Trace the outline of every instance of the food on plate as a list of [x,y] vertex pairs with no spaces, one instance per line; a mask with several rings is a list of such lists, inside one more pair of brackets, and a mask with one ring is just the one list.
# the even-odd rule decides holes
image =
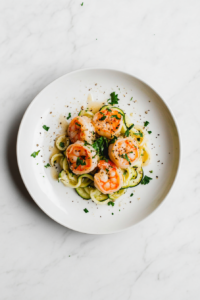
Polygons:
[[[110,94],[111,98],[108,102],[109,104],[102,107],[94,114],[92,110],[86,109],[82,109],[77,116],[72,119],[68,127],[66,134],[58,137],[55,144],[59,152],[53,155],[50,159],[51,166],[54,166],[56,162],[60,165],[61,169],[58,180],[68,187],[74,188],[79,196],[86,200],[92,199],[96,204],[113,204],[120,197],[125,194],[128,188],[134,187],[140,184],[148,184],[143,180],[144,176],[143,167],[148,165],[150,161],[150,151],[148,150],[146,134],[146,126],[134,125],[121,108],[113,106],[119,102],[118,96],[114,92]],[[149,183],[152,178],[149,177]]]

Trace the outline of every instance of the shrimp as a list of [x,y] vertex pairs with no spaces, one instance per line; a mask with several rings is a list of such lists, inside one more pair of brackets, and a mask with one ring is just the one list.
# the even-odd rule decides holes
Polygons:
[[69,125],[68,130],[68,134],[70,139],[72,143],[75,143],[77,140],[82,141],[87,141],[88,143],[92,143],[95,138],[95,130],[90,118],[89,118],[85,116],[78,116],[74,118],[73,118]]
[[98,166],[100,170],[94,176],[94,184],[96,188],[104,194],[110,194],[117,191],[122,187],[123,181],[121,170],[117,168],[115,164],[110,161],[106,162],[105,160],[100,160],[98,164]]
[[98,134],[98,135],[103,136],[109,139],[112,139],[114,135],[115,136],[118,136],[120,133],[123,123],[123,117],[119,112],[119,111],[114,108],[110,107],[112,108],[106,107],[108,108],[103,109],[95,114],[93,118],[93,121],[95,129]]
[[66,152],[66,156],[69,163],[70,168],[72,172],[78,175],[88,173],[95,169],[97,166],[97,158],[96,151],[93,147],[89,145],[85,146],[83,142],[81,141],[77,141],[76,143],[72,144],[67,148]]
[[139,150],[136,144],[136,142],[134,138],[128,137],[126,138],[120,138],[116,140],[113,144],[110,144],[108,151],[109,156],[111,160],[115,163],[117,167],[124,169],[129,168],[127,167],[133,166],[138,159],[139,157]]

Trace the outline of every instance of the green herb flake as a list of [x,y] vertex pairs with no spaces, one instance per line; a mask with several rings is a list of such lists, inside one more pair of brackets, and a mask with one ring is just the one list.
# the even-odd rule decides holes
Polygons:
[[71,113],[69,113],[67,119],[67,120],[71,118]]
[[108,141],[105,137],[101,137],[97,139],[92,145],[93,148],[97,151],[100,156],[105,156],[108,152]]
[[50,127],[47,127],[45,124],[43,127],[44,130],[48,131]]
[[111,99],[108,99],[107,102],[112,105],[117,104],[118,104],[119,99],[118,98],[118,94],[115,94],[115,92],[112,92],[110,95]]
[[110,140],[110,144],[114,144],[117,139],[117,137],[115,136]]
[[141,182],[141,184],[145,185],[149,183],[151,179],[152,180],[153,179],[145,175]]
[[109,171],[110,170],[106,168],[106,172],[108,173]]
[[111,214],[114,215],[114,213]]
[[125,133],[125,136],[128,137],[130,133],[129,131],[134,127],[134,124],[130,124],[132,125],[128,127]]
[[107,111],[111,112],[113,111],[109,108],[106,108]]
[[80,123],[75,122],[75,124],[80,127],[82,126],[79,124]]
[[39,149],[37,152],[34,152],[30,155],[35,158],[39,153],[40,151]]
[[65,148],[63,147],[65,146],[63,142],[60,142],[59,145],[61,148]]
[[83,209],[84,212],[87,213],[89,212],[87,208]]
[[133,97],[131,97],[130,101],[134,100],[133,99]]
[[120,156],[125,159],[129,162],[129,165],[131,165],[130,159],[129,158],[127,154],[121,154]]
[[84,146],[91,145],[86,141],[84,140]]
[[152,132],[153,131],[148,131],[148,134],[151,134]]
[[148,126],[149,122],[147,121],[145,121],[144,124],[145,127]]
[[111,118],[116,118],[118,120],[122,119],[116,115],[112,115]]
[[43,167],[47,168],[50,167],[51,167],[49,163]]
[[81,165],[84,166],[82,165],[86,165],[86,162],[84,161],[79,157],[78,156],[76,163],[76,165],[77,167]]
[[152,171],[148,171],[151,173],[153,173],[153,170],[150,170]]
[[131,197],[135,194],[131,193],[130,196]]
[[82,1],[81,5],[82,7],[84,3]]
[[140,133],[132,133],[137,136],[143,137],[143,133],[139,132]]
[[106,119],[106,118],[105,114],[104,116],[103,116],[98,120],[102,121]]
[[109,206],[114,206],[115,204],[115,203],[111,201],[106,204]]

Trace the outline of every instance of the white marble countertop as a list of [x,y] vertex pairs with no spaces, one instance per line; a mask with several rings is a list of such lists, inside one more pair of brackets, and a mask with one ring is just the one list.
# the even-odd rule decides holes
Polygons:
[[[200,141],[199,137],[200,79],[200,41],[199,36],[200,20],[199,16],[200,6],[199,0],[175,0],[109,1],[85,0],[82,7],[80,1],[56,0],[44,0],[26,1],[2,0],[0,4],[0,57],[1,63],[0,124],[1,192],[0,211],[0,299],[5,300],[54,299],[83,300],[127,300],[131,299],[144,300],[184,300],[188,299],[197,300],[200,296],[200,198],[199,167]],[[104,67],[124,70],[137,76],[146,81],[159,92],[171,107],[178,121],[182,134],[182,165],[179,178],[170,198],[157,212],[144,222],[125,232],[104,236],[87,235],[72,231],[59,225],[46,216],[34,203],[23,184],[17,166],[15,150],[17,131],[24,112],[28,105],[41,89],[58,77],[73,70],[88,67]]]

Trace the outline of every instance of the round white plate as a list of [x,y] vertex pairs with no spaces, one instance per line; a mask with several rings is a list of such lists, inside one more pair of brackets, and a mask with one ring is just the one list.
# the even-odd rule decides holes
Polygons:
[[[103,69],[87,69],[73,72],[58,79],[49,85],[37,95],[28,108],[25,113],[20,126],[17,143],[17,158],[20,172],[25,185],[33,199],[45,213],[60,224],[77,231],[93,234],[101,234],[112,233],[126,229],[141,221],[153,212],[164,200],[170,191],[176,177],[180,160],[180,138],[175,120],[169,108],[161,97],[151,88],[146,84],[132,75],[119,71]],[[88,96],[91,92],[94,101],[106,102],[113,90],[117,93],[120,100],[119,105],[128,115],[132,113],[133,124],[141,124],[145,121],[149,121],[148,130],[153,132],[148,135],[148,142],[151,153],[151,163],[143,169],[146,175],[154,179],[147,185],[142,185],[128,189],[126,194],[117,200],[114,207],[106,205],[97,205],[90,200],[83,200],[76,194],[75,190],[64,186],[52,177],[52,168],[43,167],[48,163],[51,152],[49,146],[53,146],[57,134],[61,133],[63,124],[61,115],[67,116],[71,111],[72,117],[76,116],[83,105],[86,109]],[[40,150],[39,155],[35,158],[31,157],[32,152]],[[43,125],[50,127],[48,131],[43,130]],[[86,207],[90,213],[83,212]],[[153,173],[148,172],[153,169]],[[130,196],[131,192],[135,195]]]

